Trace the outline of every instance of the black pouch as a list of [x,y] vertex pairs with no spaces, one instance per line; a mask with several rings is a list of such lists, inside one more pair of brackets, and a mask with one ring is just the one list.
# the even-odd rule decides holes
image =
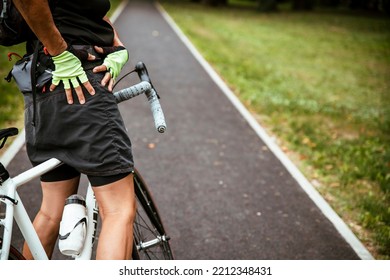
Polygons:
[[[21,59],[17,61],[8,75],[5,79],[10,82],[12,77],[13,77],[19,89],[23,93],[32,92],[32,76],[31,74],[34,54],[26,55]],[[52,68],[41,61],[37,60],[37,65],[35,70],[36,74],[36,88],[38,91],[42,89],[47,82],[51,80],[52,76]]]

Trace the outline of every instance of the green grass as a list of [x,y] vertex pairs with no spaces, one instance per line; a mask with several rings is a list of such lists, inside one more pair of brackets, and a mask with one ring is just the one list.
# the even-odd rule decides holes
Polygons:
[[316,11],[303,13],[284,11],[268,14],[260,14],[252,7],[236,6],[214,9],[184,1],[160,1],[184,32],[268,131],[278,138],[282,147],[369,249],[377,259],[390,259],[390,63],[390,19],[379,16],[366,16],[343,12]]

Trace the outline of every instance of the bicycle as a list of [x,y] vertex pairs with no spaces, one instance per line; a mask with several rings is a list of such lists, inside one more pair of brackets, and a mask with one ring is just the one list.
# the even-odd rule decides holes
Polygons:
[[[23,255],[11,245],[13,221],[14,218],[35,259],[48,260],[47,256],[29,217],[17,190],[20,186],[62,164],[58,159],[53,158],[11,178],[6,168],[0,162],[0,260],[19,260],[24,259]],[[139,172],[135,168],[134,175],[134,186],[137,203],[137,210],[133,228],[133,245],[132,258],[144,260],[173,260],[173,255],[169,243],[170,239],[165,230],[156,205],[146,184]],[[162,133],[166,130],[166,126],[158,95],[150,79],[145,63],[139,62],[132,72],[137,72],[141,82],[127,88],[114,93],[117,103],[124,101],[145,93],[152,111],[157,131]],[[74,259],[91,259],[94,245],[97,236],[98,206],[90,183],[86,194],[87,222],[86,236],[81,254],[73,256]],[[0,129],[0,149],[3,147],[9,137],[17,135],[19,131],[15,128]]]

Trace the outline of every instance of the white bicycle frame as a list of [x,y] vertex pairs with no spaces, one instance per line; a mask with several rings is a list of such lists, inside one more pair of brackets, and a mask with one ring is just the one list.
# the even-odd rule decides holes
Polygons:
[[[12,235],[13,220],[14,218],[23,236],[29,247],[34,259],[41,260],[49,260],[47,256],[29,217],[20,197],[19,196],[17,190],[22,185],[62,164],[59,160],[53,158],[14,177],[6,180],[0,184],[0,201],[5,204],[5,215],[4,219],[0,219],[0,225],[4,227],[3,232],[3,239],[2,248],[0,251],[0,260],[8,260],[11,243]],[[91,185],[89,184],[86,195],[87,217],[87,231],[83,249],[79,256],[72,256],[76,259],[82,259],[87,260],[91,259],[97,225],[98,207]]]

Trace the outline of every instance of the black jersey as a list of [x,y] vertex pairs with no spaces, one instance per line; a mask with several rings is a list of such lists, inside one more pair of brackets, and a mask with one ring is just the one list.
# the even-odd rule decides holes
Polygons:
[[108,46],[112,46],[114,34],[113,30],[110,24],[106,22],[103,18],[106,15],[110,8],[110,0],[55,0],[52,4],[52,11],[54,22],[65,40],[68,44],[75,45],[79,44],[86,45]]

